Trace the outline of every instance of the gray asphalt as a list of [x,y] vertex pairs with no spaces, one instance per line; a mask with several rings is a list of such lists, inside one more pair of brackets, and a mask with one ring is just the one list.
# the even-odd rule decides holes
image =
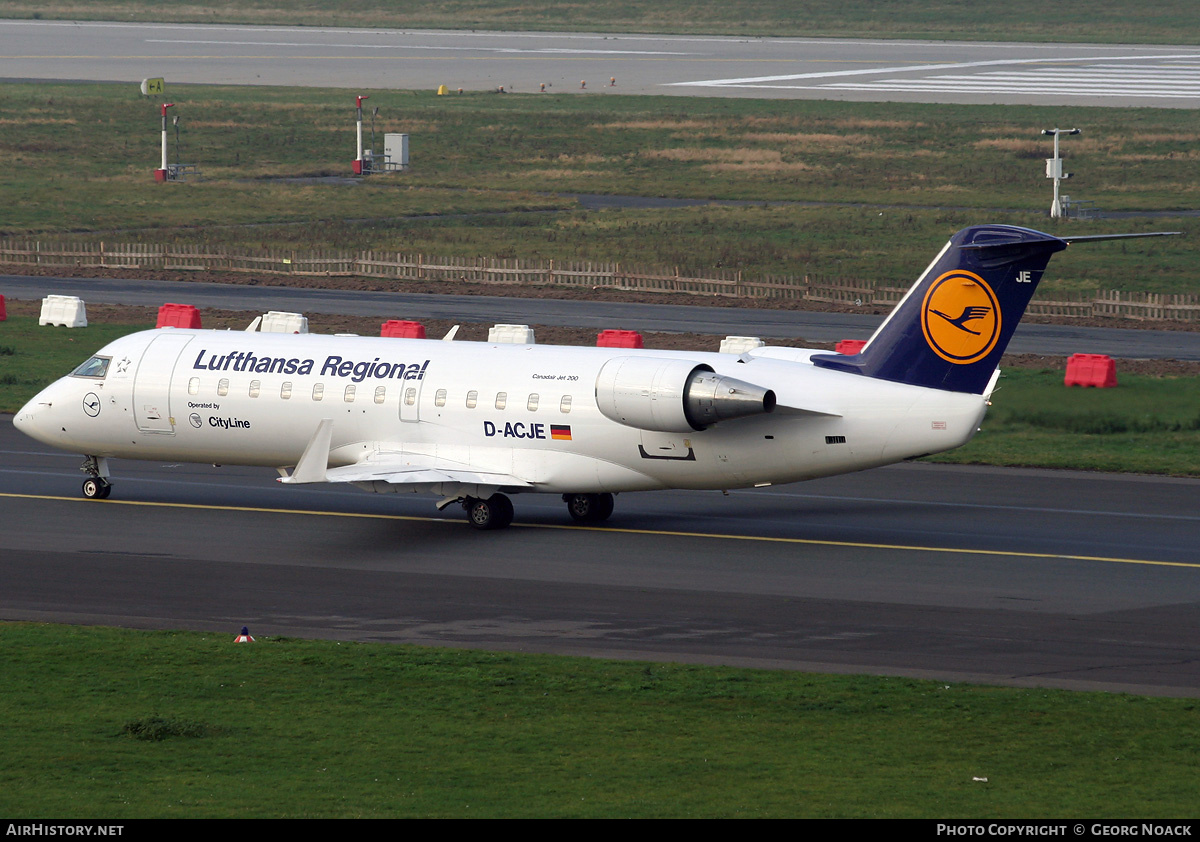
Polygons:
[[[779,311],[725,307],[637,304],[477,296],[461,296],[325,290],[158,281],[0,276],[0,294],[15,299],[38,299],[50,294],[81,296],[86,302],[158,306],[169,301],[204,307],[422,319],[445,319],[474,323],[513,323],[729,335],[749,335],[772,339],[804,338],[815,343],[868,338],[884,316],[800,311]],[[1095,328],[1021,323],[1010,345],[1009,352],[1055,355],[1098,353],[1120,358],[1200,360],[1200,332]]]
[[452,89],[537,92],[543,83],[549,92],[598,96],[614,93],[923,102],[1065,104],[1194,108],[1200,101],[1200,78],[1194,68],[1200,48],[1167,46],[935,42],[853,39],[757,38],[524,32],[357,30],[352,29],[26,20],[0,22],[0,79],[125,81],[135,87],[145,77],[166,77],[168,96],[174,83],[313,86],[367,89]]
[[793,486],[731,493],[665,492],[621,495],[608,529],[571,529],[562,503],[553,497],[517,496],[517,525],[504,533],[478,533],[453,509],[439,515],[424,496],[364,494],[347,488],[283,488],[264,470],[117,461],[110,502],[79,499],[78,457],[51,452],[21,436],[3,416],[0,432],[0,618],[229,632],[248,624],[256,635],[289,635],[836,672],[866,672],[1005,684],[1200,696],[1200,556],[1196,549],[1198,480],[910,464]]

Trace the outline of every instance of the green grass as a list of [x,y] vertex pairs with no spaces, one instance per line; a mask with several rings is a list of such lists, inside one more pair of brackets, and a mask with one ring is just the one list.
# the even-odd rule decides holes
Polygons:
[[0,626],[0,668],[6,678],[0,713],[5,723],[5,751],[0,754],[0,812],[10,818],[539,816],[544,817],[779,817],[1136,818],[1190,815],[1196,805],[1200,732],[1194,700],[997,688],[862,676],[838,676],[282,639],[235,646],[233,634],[151,632],[9,623]]
[[931,458],[938,462],[975,463],[1200,476],[1200,378],[1160,378],[1120,374],[1118,364],[1118,387],[1107,389],[1064,387],[1062,371],[1006,369],[980,433],[966,446]]
[[614,0],[580,3],[489,0],[443,0],[437,3],[372,1],[349,3],[339,0],[252,0],[236,3],[197,3],[184,0],[153,5],[135,0],[8,0],[5,13],[8,17],[277,24],[330,26],[520,30],[697,33],[775,36],[816,36],[1089,42],[1198,43],[1200,18],[1190,0],[1155,0],[1134,6],[1089,0],[1050,5],[1032,0],[1012,0],[1000,6],[938,0],[889,0],[885,7],[871,0],[721,0],[664,0],[651,4]]
[[[281,182],[280,177],[347,174],[347,140],[353,131],[350,93],[330,90],[176,86],[172,93],[184,125],[185,160],[199,162],[206,178],[196,183],[156,186],[149,175],[158,160],[158,111],[130,85],[7,85],[0,88],[0,189],[6,197],[0,236],[223,245],[247,250],[268,247],[377,249],[435,254],[620,261],[626,265],[676,267],[696,276],[720,267],[754,273],[833,275],[906,286],[950,233],[966,224],[997,220],[1067,233],[1174,229],[1200,233],[1200,222],[1192,218],[1053,223],[1044,215],[1050,196],[1041,159],[1050,152],[1037,127],[1056,121],[1084,126],[1086,133],[1063,144],[1077,176],[1071,191],[1108,209],[1196,208],[1200,187],[1192,176],[1199,137],[1189,110],[1044,108],[647,97],[471,94],[438,98],[431,92],[373,91],[382,109],[377,130],[412,133],[413,171],[350,185]],[[1044,291],[1110,289],[1187,293],[1200,290],[1186,241],[1093,245],[1056,260]],[[733,207],[548,213],[576,206],[554,192],[838,203],[841,207]],[[45,168],[40,162],[69,158],[78,168]]]
[[49,383],[68,374],[104,345],[120,337],[139,330],[153,328],[153,324],[128,325],[94,324],[83,329],[46,326],[39,326],[37,317],[10,316],[0,323],[0,412],[14,412]]

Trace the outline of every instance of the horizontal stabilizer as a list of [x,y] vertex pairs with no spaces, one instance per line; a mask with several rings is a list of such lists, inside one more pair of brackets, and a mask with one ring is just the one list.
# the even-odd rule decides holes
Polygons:
[[1182,235],[1183,232],[1150,232],[1144,233],[1105,234],[1093,235],[1064,235],[1059,238],[1068,243],[1067,244],[1112,240],[1158,237]]

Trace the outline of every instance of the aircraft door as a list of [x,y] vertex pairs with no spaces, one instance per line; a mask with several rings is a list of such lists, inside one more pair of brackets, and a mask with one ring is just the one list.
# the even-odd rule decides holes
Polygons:
[[400,397],[400,421],[405,422],[418,422],[422,384],[422,380],[415,379],[402,381],[402,385]]
[[138,430],[149,433],[174,434],[174,419],[171,400],[171,385],[173,372],[184,348],[194,337],[165,331],[147,346],[138,365],[133,388],[134,413]]

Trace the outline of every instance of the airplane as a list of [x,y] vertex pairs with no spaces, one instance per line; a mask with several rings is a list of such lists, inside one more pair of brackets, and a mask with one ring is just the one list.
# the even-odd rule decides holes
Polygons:
[[165,328],[136,333],[114,341],[30,400],[13,418],[16,428],[45,444],[85,455],[83,496],[102,499],[111,494],[109,459],[145,459],[273,467],[284,484],[349,483],[371,492],[434,493],[439,511],[459,502],[473,528],[506,528],[515,516],[510,494],[560,494],[574,522],[598,524],[613,514],[615,493],[675,488],[724,490],[789,483],[881,466],[959,447],[978,431],[999,376],[998,363],[1052,256],[1074,242],[1169,235],[1165,232],[1059,237],[1007,224],[968,226],[954,234],[858,354],[842,355],[822,350],[761,346],[739,354]]

